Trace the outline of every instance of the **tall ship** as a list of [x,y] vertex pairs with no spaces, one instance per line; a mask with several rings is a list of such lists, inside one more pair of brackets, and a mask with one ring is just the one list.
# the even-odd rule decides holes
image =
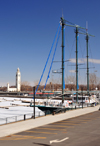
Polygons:
[[[88,34],[87,29],[79,26],[80,25],[75,25],[67,24],[68,21],[65,20],[63,16],[62,16],[60,20],[59,29],[57,30],[59,30],[58,34],[56,32],[56,36],[58,35],[56,46],[54,52],[51,64],[46,81],[46,83],[47,83],[52,66],[54,60],[57,44],[59,39],[60,31],[62,31],[62,46],[61,44],[62,50],[62,65],[61,67],[62,81],[61,85],[62,83],[61,93],[55,96],[54,96],[52,92],[51,95],[41,104],[35,105],[35,97],[38,93],[38,88],[42,79],[44,72],[50,56],[52,50],[52,46],[50,52],[47,59],[45,66],[38,84],[36,90],[34,86],[34,105],[31,104],[31,106],[37,107],[41,110],[48,114],[48,113],[51,114],[57,113],[62,111],[66,112],[65,111],[76,107],[77,105],[79,108],[78,104],[80,105],[81,103],[81,107],[83,107],[83,103],[91,104],[95,105],[94,104],[98,103],[98,100],[92,96],[90,95],[89,86],[89,71],[88,56],[89,58],[88,51],[88,44],[89,36],[95,36]],[[64,36],[65,26],[73,27],[75,28],[76,40],[76,91],[74,91],[70,93],[65,93],[64,90],[65,83],[64,80],[64,71],[65,67],[64,62],[65,64],[64,55],[64,44],[65,44],[64,40],[65,40]],[[86,35],[86,39],[87,53],[87,91],[78,91],[79,88],[78,83],[78,35],[79,33],[82,34]],[[85,31],[84,33],[79,31],[79,30],[83,30]],[[54,101],[53,99],[58,99],[58,101]],[[42,93],[45,95],[46,95],[46,92]],[[54,42],[53,43],[54,45]],[[46,84],[45,85],[46,87]],[[76,94],[73,94],[74,93]]]

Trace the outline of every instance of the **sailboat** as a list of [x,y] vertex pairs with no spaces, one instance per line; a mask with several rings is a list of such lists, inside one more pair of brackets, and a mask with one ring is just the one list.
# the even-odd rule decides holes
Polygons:
[[[41,105],[36,105],[34,106],[37,107],[44,112],[46,113],[44,114],[52,114],[60,112],[63,112],[61,111],[65,112],[65,111],[70,109],[68,101],[65,101],[64,98],[64,30],[65,24],[66,26],[75,27],[76,29],[76,33],[75,31],[76,35],[76,99],[75,99],[78,104],[78,91],[79,93],[78,88],[78,32],[79,34],[78,28],[83,29],[87,29],[82,27],[81,27],[78,25],[72,25],[66,24],[66,21],[63,17],[62,15],[61,19],[60,23],[61,21],[62,31],[62,73],[61,71],[62,75],[62,92],[61,96],[62,98],[62,102],[58,103],[54,102],[48,102],[48,100],[43,103],[45,104]],[[89,96],[89,74],[88,59],[88,54],[87,55],[87,92]],[[87,44],[87,50],[88,48],[88,35],[90,34],[86,33],[85,32]],[[35,100],[34,99],[34,104],[35,104]],[[31,106],[33,106],[32,104]],[[88,50],[87,52],[88,53]]]

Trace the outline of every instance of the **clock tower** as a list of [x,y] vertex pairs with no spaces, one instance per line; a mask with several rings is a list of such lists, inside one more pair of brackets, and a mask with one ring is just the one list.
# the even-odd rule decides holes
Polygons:
[[21,87],[21,74],[19,69],[18,67],[16,74],[16,85],[17,91],[20,91]]

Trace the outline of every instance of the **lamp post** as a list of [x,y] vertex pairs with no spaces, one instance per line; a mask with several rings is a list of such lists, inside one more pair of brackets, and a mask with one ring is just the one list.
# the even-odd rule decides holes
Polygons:
[[33,104],[34,103],[33,109],[34,118],[35,120],[35,85],[33,88],[34,96],[33,98],[34,100]]

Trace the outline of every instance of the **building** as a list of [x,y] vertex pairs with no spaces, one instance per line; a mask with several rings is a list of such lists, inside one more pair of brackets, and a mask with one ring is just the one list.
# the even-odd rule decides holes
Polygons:
[[18,67],[16,74],[16,88],[11,88],[9,87],[9,83],[7,83],[7,92],[12,92],[17,91],[18,93],[21,89],[21,74],[19,69]]

